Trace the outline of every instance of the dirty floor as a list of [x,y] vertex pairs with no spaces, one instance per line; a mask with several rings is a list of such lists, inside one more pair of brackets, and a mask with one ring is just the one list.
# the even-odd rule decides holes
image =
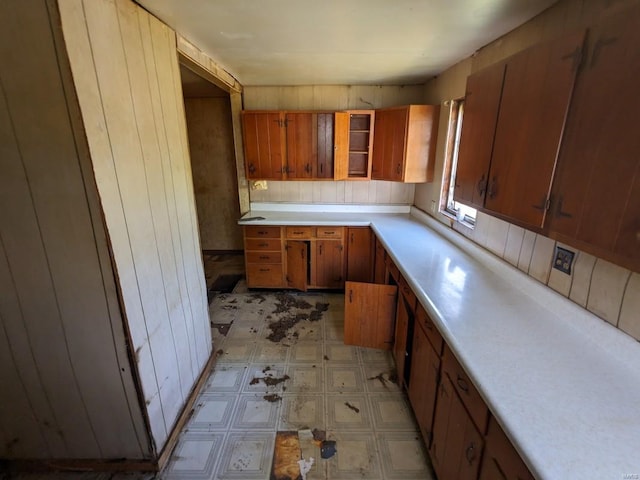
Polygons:
[[[406,396],[393,381],[393,360],[388,352],[343,345],[344,294],[249,293],[216,295],[209,307],[213,324],[214,348],[219,355],[213,372],[197,402],[191,419],[183,432],[170,462],[162,475],[163,479],[282,479],[295,478],[297,460],[303,460],[302,469],[307,470],[306,479],[431,479],[432,473]],[[289,432],[286,438],[294,440],[293,448],[281,448],[275,462],[286,467],[272,473],[275,446],[284,436],[277,437],[277,432]],[[331,455],[334,441],[336,453],[326,459],[321,459],[321,446],[326,447],[325,456]],[[325,439],[324,444],[312,437]]]
[[163,473],[155,477],[149,474],[70,473],[62,474],[0,474],[0,480],[45,480],[56,478],[71,480],[149,480],[153,479],[281,480],[306,479],[428,480],[434,477],[405,394],[394,383],[392,356],[387,352],[343,345],[344,294],[299,294],[283,292],[216,294],[210,303],[214,349],[218,354],[217,364],[195,404],[194,410]]

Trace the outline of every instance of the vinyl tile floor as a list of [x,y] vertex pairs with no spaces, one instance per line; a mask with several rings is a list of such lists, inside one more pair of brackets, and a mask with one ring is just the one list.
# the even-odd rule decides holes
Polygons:
[[321,459],[319,447],[312,443],[301,443],[301,456],[307,461],[315,459],[305,479],[429,480],[435,478],[405,393],[389,379],[395,367],[389,352],[344,345],[344,294],[256,293],[217,294],[209,306],[217,363],[196,402],[192,416],[182,432],[168,464],[161,474],[66,473],[62,474],[0,474],[0,480],[47,480],[55,477],[70,480],[139,480],[164,479],[270,480],[277,431],[325,430],[327,440],[335,440],[337,453],[329,459]]
[[[389,352],[344,345],[344,294],[304,294],[282,293],[219,294],[210,304],[210,316],[216,328],[212,329],[218,360],[211,375],[196,403],[192,417],[184,429],[171,459],[161,477],[167,479],[269,480],[277,431],[326,430],[326,439],[336,441],[337,453],[329,459],[321,459],[319,446],[301,453],[315,460],[305,479],[402,479],[406,480],[434,478],[422,441],[405,393],[388,378],[395,367]],[[300,320],[291,326],[292,319]]]

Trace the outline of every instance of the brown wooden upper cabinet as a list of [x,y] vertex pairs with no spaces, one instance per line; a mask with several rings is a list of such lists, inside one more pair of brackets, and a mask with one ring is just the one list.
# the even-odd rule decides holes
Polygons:
[[373,155],[371,178],[377,180],[385,180],[412,183],[420,183],[433,181],[435,152],[439,114],[439,106],[423,105],[411,105],[376,110],[376,126],[374,134]]
[[335,151],[334,180],[367,180],[371,179],[372,157],[372,150],[375,114],[373,110],[353,110],[355,111],[339,112],[335,113]]
[[623,265],[640,272],[640,136],[637,131],[640,96],[637,91],[640,74],[640,7],[603,20],[592,28],[589,33],[584,64],[577,79],[559,158],[553,190],[553,203],[550,213],[549,231],[552,237]]
[[468,77],[465,96],[464,117],[458,155],[458,161],[455,180],[454,197],[456,201],[478,208],[483,208],[493,147],[494,135],[498,118],[505,68],[505,63],[501,62],[486,68]]
[[242,111],[242,118],[246,173],[248,179],[271,179],[275,180],[333,178],[334,162],[334,113],[328,112]]
[[[458,168],[462,176],[455,181],[461,185],[457,197],[460,201],[482,208],[490,213],[526,227],[541,230],[549,204],[550,189],[563,130],[576,76],[582,55],[585,30],[527,49],[471,77],[468,84],[469,100],[463,123]],[[495,132],[490,131],[495,124]]]

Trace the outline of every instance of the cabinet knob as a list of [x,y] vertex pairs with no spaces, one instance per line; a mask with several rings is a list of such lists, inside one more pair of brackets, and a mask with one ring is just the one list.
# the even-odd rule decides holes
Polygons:
[[497,195],[498,191],[498,185],[497,176],[494,176],[488,186],[487,195],[488,195],[490,199],[492,199]]
[[486,191],[487,185],[487,179],[485,174],[483,173],[482,177],[479,180],[476,186],[477,188],[478,193],[480,197],[483,197]]
[[475,446],[473,442],[466,448],[465,452],[465,456],[467,460],[470,465],[476,460],[476,457]]

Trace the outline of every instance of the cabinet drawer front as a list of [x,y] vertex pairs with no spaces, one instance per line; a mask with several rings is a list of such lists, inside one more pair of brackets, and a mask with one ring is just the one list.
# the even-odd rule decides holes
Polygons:
[[397,267],[393,261],[390,256],[386,255],[386,262],[387,270],[388,270],[390,274],[396,282],[399,282],[400,275],[398,267]]
[[442,365],[443,371],[447,374],[460,397],[469,414],[479,431],[483,434],[486,432],[488,417],[488,409],[482,398],[466,373],[458,362],[449,348],[445,346]]
[[263,252],[246,252],[246,259],[247,263],[258,263],[277,264],[282,263],[282,256],[281,252],[272,252],[267,251]]
[[312,238],[312,227],[299,226],[297,227],[286,227],[286,238],[291,239],[307,239]]
[[415,295],[410,287],[407,282],[402,275],[399,275],[399,288],[402,293],[412,312],[414,313],[416,309],[417,299]]
[[247,277],[247,283],[249,287],[278,287],[283,286],[283,272],[282,265],[276,264],[248,264],[246,269]]
[[431,344],[439,356],[442,355],[443,345],[444,347],[444,341],[437,328],[426,312],[422,305],[418,304],[416,314],[416,322],[422,326],[425,333]]
[[281,252],[281,241],[279,238],[275,239],[271,239],[267,238],[263,239],[255,238],[247,238],[245,241],[246,250],[271,251]]
[[343,238],[343,229],[340,227],[316,227],[316,238]]
[[248,238],[280,238],[280,227],[268,226],[245,226],[245,236]]

